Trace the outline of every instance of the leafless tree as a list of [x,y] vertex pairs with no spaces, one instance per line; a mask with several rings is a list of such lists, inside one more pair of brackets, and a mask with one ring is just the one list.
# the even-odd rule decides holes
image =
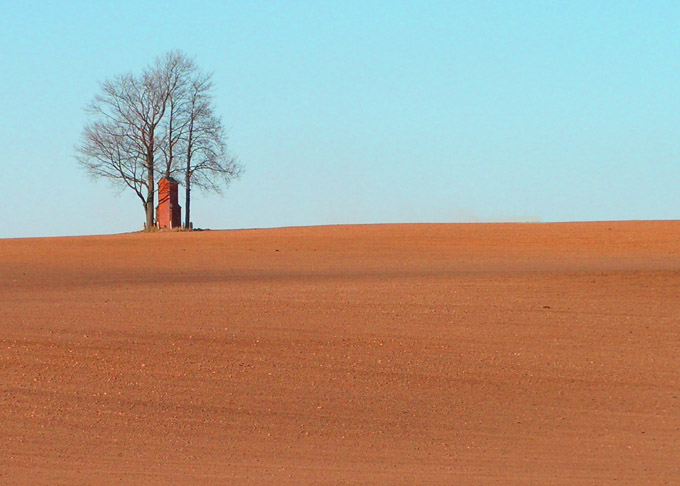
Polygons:
[[153,228],[155,220],[155,176],[170,177],[178,173],[186,185],[186,200],[185,204],[186,226],[190,227],[190,193],[192,184],[204,189],[218,192],[240,173],[240,165],[228,154],[221,119],[213,112],[211,76],[200,74],[193,60],[180,51],[172,51],[158,58],[139,75],[126,74],[101,83],[101,90],[85,110],[92,119],[83,130],[81,143],[76,148],[78,162],[94,177],[107,179],[119,187],[132,189],[143,203],[147,229]]
[[146,227],[151,228],[154,223],[154,208],[155,182],[154,169],[158,127],[165,114],[169,94],[166,81],[158,68],[161,60],[157,60],[155,64],[144,70],[140,76],[129,74],[117,76],[100,84],[101,92],[97,94],[85,111],[94,119],[84,129],[81,143],[77,148],[77,159],[93,176],[106,178],[117,184],[132,188],[142,201],[146,218]]
[[214,113],[211,76],[199,73],[194,75],[188,88],[186,101],[187,113],[188,117],[185,124],[185,135],[183,139],[183,147],[184,165],[183,170],[185,190],[185,227],[191,228],[191,189],[195,186],[205,191],[211,191],[221,194],[223,189],[228,186],[231,181],[241,175],[243,168],[229,152],[226,143],[226,134],[220,118]]

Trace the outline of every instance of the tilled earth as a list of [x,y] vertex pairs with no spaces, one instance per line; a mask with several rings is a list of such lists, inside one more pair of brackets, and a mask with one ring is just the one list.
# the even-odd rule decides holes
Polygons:
[[378,225],[165,233],[67,238],[0,240],[0,484],[680,484],[680,221],[554,224]]

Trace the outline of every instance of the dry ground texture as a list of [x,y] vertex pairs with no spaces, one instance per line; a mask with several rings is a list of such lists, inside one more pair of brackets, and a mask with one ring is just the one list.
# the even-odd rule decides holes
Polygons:
[[30,484],[680,484],[680,221],[562,224],[380,225],[182,233],[135,234],[93,237],[0,240],[0,484]]

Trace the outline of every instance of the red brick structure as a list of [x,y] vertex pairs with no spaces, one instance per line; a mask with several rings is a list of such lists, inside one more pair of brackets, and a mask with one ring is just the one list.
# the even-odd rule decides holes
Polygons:
[[172,178],[162,177],[158,183],[158,193],[157,220],[157,224],[159,228],[181,228],[181,208],[178,203],[178,182]]

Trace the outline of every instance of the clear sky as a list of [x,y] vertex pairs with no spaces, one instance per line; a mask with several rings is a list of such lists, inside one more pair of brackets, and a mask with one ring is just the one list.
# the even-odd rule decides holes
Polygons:
[[176,48],[192,55],[204,70],[214,72],[217,108],[229,130],[229,145],[247,169],[222,198],[197,194],[192,201],[192,218],[197,227],[228,228],[375,222],[559,221],[680,218],[680,1],[454,1],[432,2],[303,1],[127,2],[90,1],[35,2],[0,1],[0,237],[110,233],[140,230],[144,219],[142,205],[131,191],[118,192],[102,181],[91,181],[72,157],[86,119],[83,108],[98,90],[98,82],[117,74],[139,71],[156,56]]

